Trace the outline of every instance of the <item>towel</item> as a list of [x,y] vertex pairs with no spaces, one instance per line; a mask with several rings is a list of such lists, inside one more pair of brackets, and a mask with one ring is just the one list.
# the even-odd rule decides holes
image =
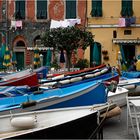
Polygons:
[[11,20],[11,24],[10,29],[17,27],[16,26],[16,21]]
[[125,22],[125,18],[119,18],[119,27],[125,27],[126,26]]
[[22,30],[22,21],[20,20],[18,21],[16,21],[16,27],[14,28],[18,29],[16,28],[21,28]]

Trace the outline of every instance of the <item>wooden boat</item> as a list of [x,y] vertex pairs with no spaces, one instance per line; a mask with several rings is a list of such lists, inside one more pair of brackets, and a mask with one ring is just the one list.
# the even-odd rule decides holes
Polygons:
[[18,96],[22,96],[26,94],[32,94],[32,91],[30,87],[26,85],[22,86],[0,86],[0,98],[4,98],[8,97],[6,98],[11,97]]
[[126,97],[128,94],[128,90],[122,87],[117,86],[117,88],[115,92],[113,92],[109,91],[108,94],[108,102],[114,102],[112,103],[116,104],[121,107],[125,105],[126,105]]
[[138,71],[133,71],[125,72],[127,71],[122,71],[122,73],[121,74],[124,79],[138,78],[140,78],[140,72]]
[[87,68],[82,70],[78,70],[70,72],[67,71],[67,72],[53,73],[50,72],[50,74],[47,74],[47,77],[52,77],[62,75],[66,75],[64,76],[68,75],[71,76],[77,74],[88,72],[98,69],[106,67],[106,66],[107,65],[104,64],[94,67]]
[[44,89],[42,88],[47,89],[49,87],[58,87],[58,86],[63,88],[64,87],[70,86],[82,83],[96,80],[100,80],[101,79],[105,81],[113,81],[111,80],[117,81],[118,84],[119,80],[119,74],[116,72],[111,72],[108,70],[109,69],[105,67],[105,68],[98,70],[96,70],[91,73],[85,74],[87,73],[81,74],[79,74],[74,76],[70,76],[63,78],[59,78],[58,80],[58,78],[50,80],[48,80],[44,82],[42,80],[40,87],[40,88]]
[[140,78],[131,78],[133,79],[120,80],[118,85],[125,88],[129,90],[128,93],[128,94],[135,95],[140,95]]
[[106,86],[100,81],[93,81],[89,82],[86,82],[81,84],[70,86],[65,88],[61,88],[49,89],[38,93],[34,93],[29,95],[20,96],[7,98],[1,98],[0,107],[0,114],[9,114],[10,111],[15,112],[23,112],[32,110],[43,109],[47,109],[64,107],[83,106],[88,105],[99,104],[107,102],[107,97]]
[[38,79],[42,79],[47,77],[47,75],[49,68],[45,66],[42,66],[42,67],[32,70],[37,73]]
[[[0,139],[6,139],[10,138],[27,139],[57,139],[97,139],[102,127],[100,122],[98,121],[100,116],[98,112],[102,109],[104,109],[108,110],[108,108],[112,105],[108,104],[107,104],[105,105],[100,106],[100,110],[96,108],[98,107],[90,106],[75,107],[67,108],[56,109],[37,111],[28,112],[24,113],[12,114],[0,116],[0,123],[2,127],[0,127]],[[105,120],[103,118],[102,122]]]
[[33,72],[28,73],[30,74],[26,73],[21,73],[24,75],[21,75],[20,71],[19,73],[15,73],[13,74],[7,75],[1,78],[0,85],[1,86],[16,86],[27,85],[32,88],[35,88],[39,86],[38,77],[37,79],[37,74]]

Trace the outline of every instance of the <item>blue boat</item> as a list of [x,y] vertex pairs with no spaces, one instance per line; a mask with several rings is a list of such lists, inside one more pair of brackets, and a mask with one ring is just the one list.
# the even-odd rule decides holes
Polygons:
[[38,79],[46,78],[46,76],[48,72],[49,68],[46,66],[42,66],[42,67],[35,69],[34,68],[34,72],[36,72],[38,77]]
[[94,71],[89,73],[79,74],[74,76],[70,76],[59,79],[48,80],[43,82],[42,80],[43,85],[42,83],[40,86],[40,88],[43,89],[48,89],[50,87],[59,87],[64,88],[69,86],[81,84],[83,83],[97,80],[110,81],[114,80],[115,81],[118,83],[119,81],[119,75],[116,71],[112,71],[110,72],[106,66],[105,68],[101,69],[94,70]]
[[131,72],[122,71],[121,75],[122,73],[122,76],[121,77],[125,79],[139,78],[140,78],[140,71],[129,71]]
[[11,112],[15,113],[18,112],[33,111],[31,110],[47,109],[67,107],[82,106],[106,103],[107,101],[107,92],[106,87],[102,81],[100,80],[98,81],[94,81],[86,82],[76,85],[70,86],[65,88],[61,88],[49,89],[45,91],[38,93],[27,94],[23,96],[19,96],[6,98],[1,98],[0,101],[0,114],[8,114]]
[[21,96],[27,94],[32,94],[31,90],[32,91],[33,91],[29,86],[25,85],[23,86],[0,86],[0,98],[4,98],[8,97],[6,98],[10,97]]

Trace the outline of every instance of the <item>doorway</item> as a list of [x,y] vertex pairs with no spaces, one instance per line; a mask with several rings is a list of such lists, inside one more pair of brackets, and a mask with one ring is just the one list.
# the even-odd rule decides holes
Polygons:
[[24,52],[16,52],[17,66],[16,64],[17,70],[23,70],[24,68]]
[[130,65],[132,60],[135,55],[135,45],[129,44],[123,44],[125,45],[121,45],[120,48],[122,56],[122,60],[125,61],[125,62],[127,66],[127,69]]

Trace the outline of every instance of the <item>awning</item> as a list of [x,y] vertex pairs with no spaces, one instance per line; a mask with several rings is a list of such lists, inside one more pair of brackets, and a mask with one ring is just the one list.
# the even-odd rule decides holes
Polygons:
[[[39,51],[40,51],[49,50],[47,49],[53,50],[53,48],[45,47],[38,47]],[[35,49],[35,47],[27,47],[27,50],[34,51]]]
[[115,44],[140,44],[140,39],[114,39],[111,41]]

